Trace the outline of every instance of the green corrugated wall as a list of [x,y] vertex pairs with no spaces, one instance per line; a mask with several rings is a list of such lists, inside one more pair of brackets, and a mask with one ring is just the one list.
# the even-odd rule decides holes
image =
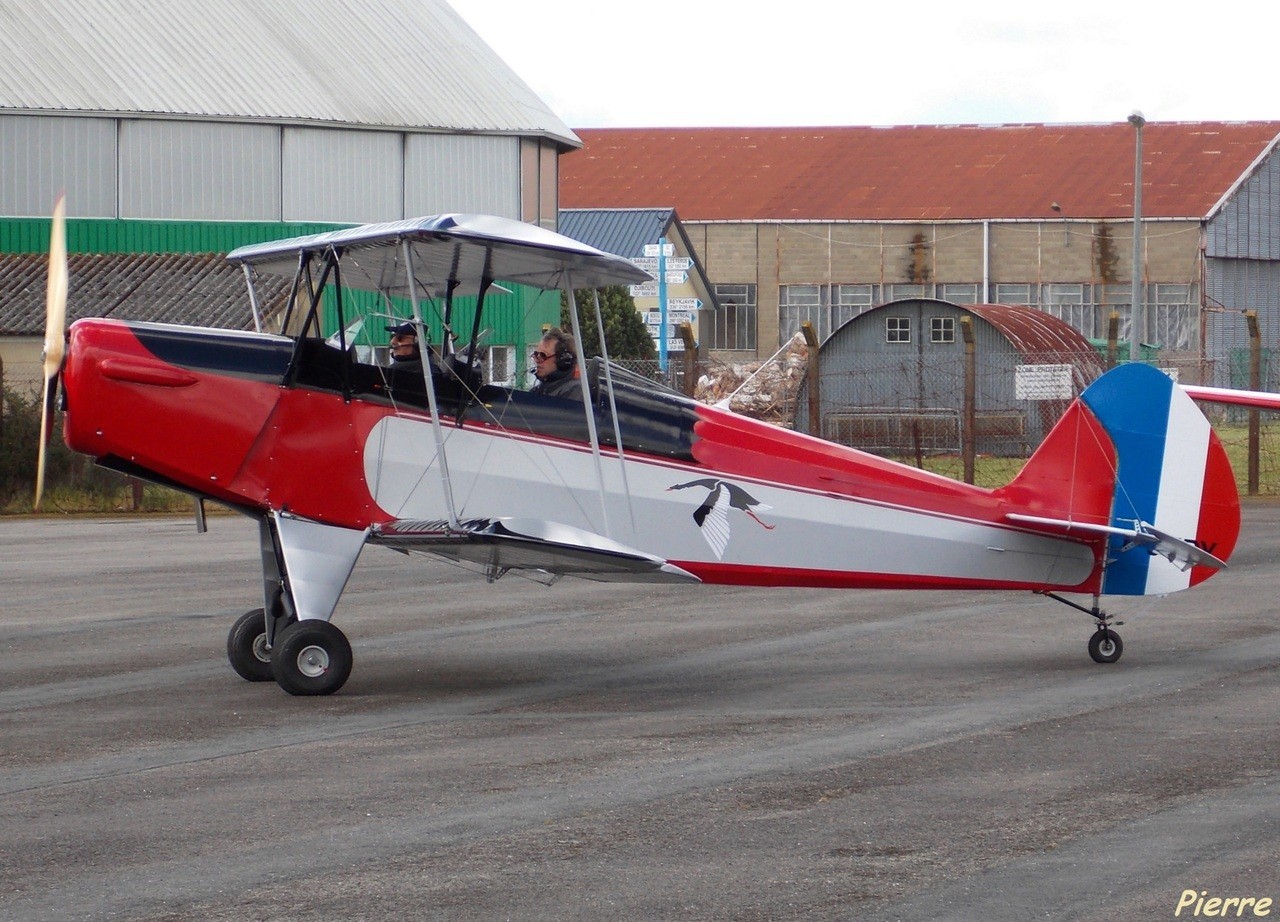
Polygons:
[[[67,224],[67,249],[74,253],[225,253],[239,246],[271,240],[327,231],[350,225],[326,223],[218,222],[187,222],[86,219],[68,219]],[[50,233],[50,218],[10,218],[0,220],[0,253],[47,253]]]
[[[327,231],[351,225],[326,223],[220,222],[195,222],[87,219],[67,219],[67,248],[70,253],[224,253],[243,245]],[[487,339],[490,344],[510,344],[521,349],[540,340],[542,325],[559,323],[559,295],[554,292],[543,293],[523,286],[506,286],[514,288],[513,294],[492,293],[486,300],[482,327],[493,329]],[[47,218],[0,218],[0,253],[47,253],[51,221]],[[463,342],[469,339],[475,297],[455,297],[455,332]],[[432,323],[432,341],[439,343],[439,323]],[[332,332],[336,317],[329,311],[326,333]],[[381,330],[375,332],[380,343],[386,340]]]

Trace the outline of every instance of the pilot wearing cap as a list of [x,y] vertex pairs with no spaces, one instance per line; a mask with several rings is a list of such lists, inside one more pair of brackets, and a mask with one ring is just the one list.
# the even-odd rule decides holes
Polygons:
[[421,374],[423,369],[421,351],[415,326],[412,322],[404,322],[399,324],[386,326],[386,330],[391,333],[390,346],[391,366],[394,371]]

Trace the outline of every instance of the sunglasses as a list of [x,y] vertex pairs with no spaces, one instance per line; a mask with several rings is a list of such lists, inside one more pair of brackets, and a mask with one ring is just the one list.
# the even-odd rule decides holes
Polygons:
[[552,357],[552,355],[541,351],[533,351],[530,356],[536,361],[540,362],[544,361]]

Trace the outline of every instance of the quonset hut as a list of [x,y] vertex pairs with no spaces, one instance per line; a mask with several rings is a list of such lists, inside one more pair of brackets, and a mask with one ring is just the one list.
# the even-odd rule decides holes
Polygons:
[[[966,391],[966,321],[972,335],[976,451],[980,454],[1022,456],[1039,443],[1073,398],[1105,369],[1105,360],[1083,335],[1064,321],[1030,307],[998,304],[959,305],[936,299],[906,299],[875,307],[841,325],[819,348],[821,436],[860,449],[893,456],[959,453]],[[796,429],[810,432],[808,383],[798,393]]]

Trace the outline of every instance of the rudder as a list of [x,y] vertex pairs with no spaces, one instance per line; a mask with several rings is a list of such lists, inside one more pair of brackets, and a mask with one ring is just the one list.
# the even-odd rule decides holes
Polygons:
[[[1138,362],[1118,366],[1089,386],[1080,397],[1107,433],[1116,449],[1117,467],[1110,525],[1128,529],[1141,522],[1196,545],[1225,561],[1235,547],[1240,521],[1239,498],[1229,460],[1215,432],[1193,401],[1163,372]],[[1135,547],[1125,551],[1125,538],[1112,538],[1102,591],[1106,594],[1149,595],[1178,591],[1207,579],[1215,570],[1201,565],[1185,570],[1161,556]]]

